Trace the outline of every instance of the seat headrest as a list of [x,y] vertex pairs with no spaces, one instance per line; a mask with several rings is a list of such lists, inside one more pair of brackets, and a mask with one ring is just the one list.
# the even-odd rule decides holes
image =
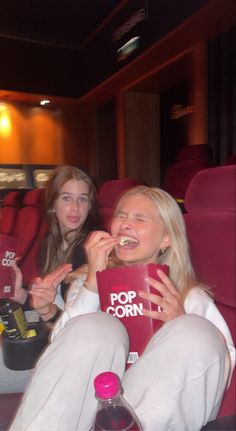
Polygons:
[[21,195],[19,191],[11,191],[6,194],[3,200],[3,205],[6,206],[16,206],[16,207],[20,206],[21,200]]
[[176,155],[176,162],[197,159],[211,159],[211,147],[207,144],[200,144],[196,145],[188,145],[184,147],[181,148]]
[[116,180],[111,180],[104,182],[98,190],[97,199],[99,206],[103,208],[112,208],[121,193],[128,189],[137,185],[140,184],[137,180],[133,179],[114,179]]
[[225,163],[225,165],[227,165],[236,164],[236,154],[232,155],[234,154],[230,155],[229,155]]
[[39,189],[34,189],[27,192],[24,197],[23,201],[23,205],[26,206],[26,205],[37,206],[41,206],[43,197],[44,189],[38,188]]
[[187,212],[194,211],[212,211],[219,210],[236,211],[236,165],[228,165],[226,166],[221,166],[202,170],[195,175],[191,181],[188,187],[185,198],[185,208]]

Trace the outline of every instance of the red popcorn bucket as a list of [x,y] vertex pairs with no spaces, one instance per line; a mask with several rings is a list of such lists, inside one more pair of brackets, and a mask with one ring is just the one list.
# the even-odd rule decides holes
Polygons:
[[162,325],[162,321],[146,317],[142,312],[143,308],[151,310],[158,306],[138,296],[138,291],[141,290],[162,296],[158,291],[154,289],[145,281],[147,277],[151,277],[160,282],[157,272],[160,268],[164,273],[168,275],[169,269],[167,265],[150,263],[146,264],[119,267],[117,268],[107,269],[97,273],[98,290],[100,299],[100,304],[101,310],[118,318],[125,326],[129,335],[130,341],[130,354],[128,359],[128,363],[134,363],[142,353],[151,337]]

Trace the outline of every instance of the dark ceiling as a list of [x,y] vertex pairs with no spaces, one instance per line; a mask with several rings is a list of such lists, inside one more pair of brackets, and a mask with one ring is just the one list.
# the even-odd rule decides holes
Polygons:
[[50,45],[75,49],[82,49],[86,44],[106,21],[111,14],[116,14],[129,0],[43,0],[38,1],[30,0],[0,0],[0,37],[27,41],[44,45]]

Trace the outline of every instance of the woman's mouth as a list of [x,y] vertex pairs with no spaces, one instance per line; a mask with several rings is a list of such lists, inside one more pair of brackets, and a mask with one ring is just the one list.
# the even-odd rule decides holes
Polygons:
[[138,244],[138,240],[132,237],[126,236],[121,236],[120,235],[118,244],[123,247],[133,248],[134,247]]
[[74,224],[78,224],[80,220],[80,217],[78,216],[68,216],[67,218],[70,223]]

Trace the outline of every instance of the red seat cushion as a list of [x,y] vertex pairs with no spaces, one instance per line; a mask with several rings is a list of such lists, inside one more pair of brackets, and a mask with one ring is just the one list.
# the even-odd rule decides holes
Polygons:
[[[192,180],[187,190],[185,201],[185,206],[187,213],[184,215],[185,219],[191,254],[194,267],[199,278],[211,287],[217,305],[225,319],[230,329],[234,342],[236,342],[236,249],[235,245],[236,233],[236,165],[229,165],[203,170],[197,173]],[[229,388],[226,392],[220,411],[221,416],[235,413],[235,371]]]
[[0,233],[4,234],[9,235],[12,233],[14,226],[15,221],[17,214],[18,211],[21,206],[21,195],[19,191],[11,191],[6,194],[3,200],[2,205],[0,211]]

